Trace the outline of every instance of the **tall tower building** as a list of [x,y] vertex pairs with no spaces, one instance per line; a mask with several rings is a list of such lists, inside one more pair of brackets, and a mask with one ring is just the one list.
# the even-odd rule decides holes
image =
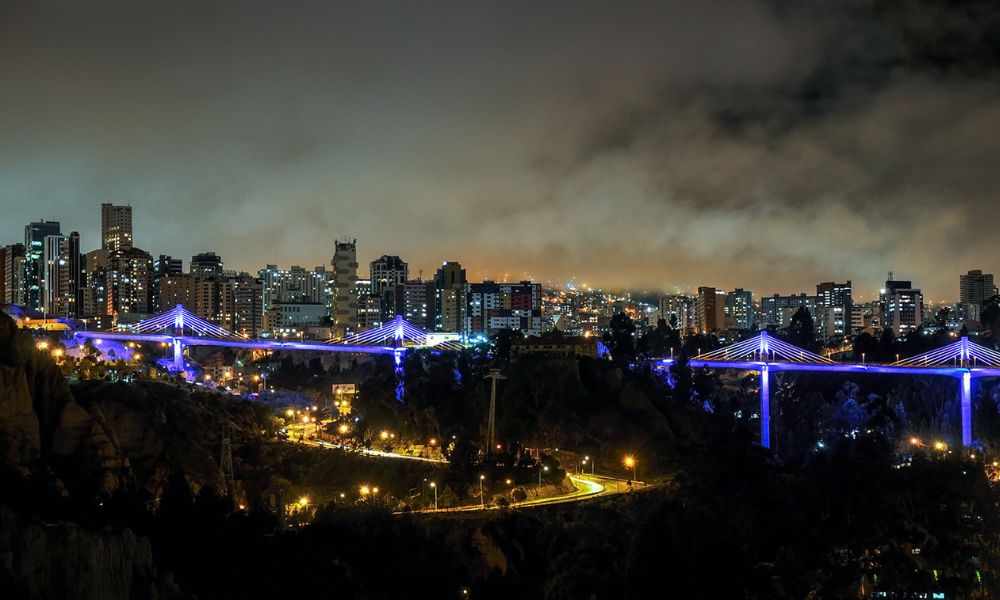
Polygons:
[[358,327],[358,316],[357,271],[358,265],[357,258],[356,239],[345,239],[335,241],[335,250],[331,263],[333,267],[333,288],[332,317],[334,324],[335,335],[340,336],[344,335],[349,331],[356,331]]
[[45,238],[43,245],[42,310],[46,313],[58,316],[70,316],[70,281],[69,238],[62,235],[50,235]]
[[753,295],[751,291],[738,288],[726,294],[724,303],[725,323],[726,329],[747,330],[751,329],[756,322],[754,313],[753,300]]
[[84,297],[86,293],[85,276],[85,262],[81,249],[80,234],[74,230],[68,237],[67,259],[69,264],[68,281],[68,290],[69,313],[71,317],[78,318],[84,316]]
[[891,327],[896,337],[902,337],[919,328],[923,322],[923,297],[920,289],[912,287],[912,281],[906,280],[893,280],[891,271],[889,278],[885,283],[885,287],[881,295],[886,326]]
[[719,317],[719,309],[724,308],[718,305],[718,296],[714,287],[707,287],[703,286],[698,288],[695,300],[695,312],[698,324],[697,328],[699,333],[709,333],[721,328],[724,324]]
[[61,227],[58,221],[43,221],[30,223],[25,226],[25,259],[23,285],[24,305],[29,308],[39,310],[43,309],[44,281],[45,273],[44,252],[45,238],[49,236],[61,236]]
[[437,295],[435,317],[437,330],[446,332],[465,333],[466,327],[466,272],[458,262],[446,261],[436,272],[434,281]]
[[985,274],[980,270],[970,270],[966,275],[960,275],[960,304],[975,304],[981,306],[985,301],[996,294],[997,290],[994,284],[994,278],[993,274]]
[[112,252],[130,250],[133,246],[132,207],[115,205],[108,203],[102,203],[101,208],[102,249]]
[[0,248],[0,304],[13,305],[24,305],[23,280],[25,269],[25,247],[21,244],[14,244]]

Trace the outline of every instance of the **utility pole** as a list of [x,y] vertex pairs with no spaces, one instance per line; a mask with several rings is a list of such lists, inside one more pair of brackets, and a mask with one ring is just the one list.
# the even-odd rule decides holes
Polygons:
[[492,383],[487,432],[487,440],[486,455],[492,454],[495,440],[495,419],[496,397],[496,388],[498,379],[508,379],[502,375],[498,369],[491,369],[486,378],[492,379]]
[[220,478],[223,494],[228,495],[235,502],[236,493],[232,455],[232,450],[228,423],[223,425],[222,444],[220,464]]

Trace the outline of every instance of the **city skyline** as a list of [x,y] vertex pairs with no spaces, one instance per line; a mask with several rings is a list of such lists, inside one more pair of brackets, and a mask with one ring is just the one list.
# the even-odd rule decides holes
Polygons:
[[[411,6],[321,4],[289,7],[187,3],[151,4],[146,11],[123,11],[115,1],[77,10],[6,4],[1,10],[0,158],[1,239],[15,242],[24,223],[54,217],[80,232],[87,247],[98,233],[92,209],[102,201],[135,206],[137,244],[152,252],[184,256],[213,249],[239,270],[266,264],[326,264],[334,238],[357,237],[363,260],[396,253],[426,272],[444,260],[461,260],[475,276],[561,282],[572,276],[595,287],[649,289],[704,285],[785,293],[808,290],[815,280],[854,280],[859,290],[876,290],[889,269],[918,283],[932,300],[951,298],[957,273],[979,268],[993,273],[990,207],[995,203],[999,62],[974,14],[904,2],[893,14],[822,2],[793,7],[734,0],[724,10],[678,2],[639,6],[627,12],[575,2],[542,6],[453,4],[437,12]],[[947,23],[951,45],[943,51],[929,22]]]
[[[541,280],[547,287],[560,288],[570,285],[612,291],[664,294],[676,293],[694,295],[699,287],[709,285],[720,290],[736,290],[744,288],[753,291],[757,299],[773,295],[809,293],[824,280],[845,279],[854,282],[855,298],[859,300],[875,300],[890,276],[915,282],[915,287],[922,289],[927,303],[950,303],[959,299],[960,277],[975,269],[992,273],[990,267],[974,266],[963,271],[949,272],[952,283],[938,295],[933,295],[922,282],[933,279],[927,274],[888,271],[870,287],[852,277],[850,273],[841,278],[825,277],[821,274],[805,275],[807,279],[786,289],[770,288],[767,283],[753,283],[728,287],[711,281],[671,282],[659,287],[602,285],[598,280],[593,282],[575,274]],[[329,268],[335,240],[351,237],[339,235],[329,241],[329,256],[296,262],[285,260],[278,256],[257,265],[231,257],[242,255],[235,252],[228,256],[216,249],[199,246],[178,252],[164,251],[143,243],[149,232],[141,225],[143,218],[141,211],[134,211],[138,217],[134,223],[136,247],[150,253],[154,258],[160,255],[172,257],[183,261],[185,271],[189,269],[191,258],[203,252],[213,252],[219,255],[227,271],[244,272],[254,275],[272,265],[282,268],[299,267],[310,269],[317,267]],[[407,256],[373,248],[366,250],[364,240],[359,240],[360,275],[366,275],[368,264],[383,256],[398,257],[410,264],[409,278],[415,280],[422,277],[424,281],[432,280],[436,268],[449,260],[455,260],[469,270],[469,280],[512,282],[524,280],[540,281],[524,270],[519,274],[512,268],[501,272],[491,273],[465,262],[462,255],[463,249],[458,249],[446,258],[427,265],[415,264]],[[84,252],[101,248],[101,219],[99,211],[88,218],[97,223],[96,227],[78,227],[58,218],[34,219],[30,222],[41,221],[59,223],[67,236],[70,231],[80,232],[81,247]],[[0,240],[0,246],[23,241],[23,226],[17,228],[22,236],[7,240]],[[96,246],[89,243],[92,239],[97,241]],[[134,210],[133,205],[122,205]]]

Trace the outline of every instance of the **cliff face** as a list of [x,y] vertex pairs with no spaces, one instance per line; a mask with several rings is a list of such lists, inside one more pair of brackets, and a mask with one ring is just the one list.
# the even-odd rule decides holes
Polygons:
[[26,468],[36,461],[56,460],[85,455],[95,457],[104,468],[105,474],[100,486],[107,491],[113,490],[117,483],[116,475],[123,465],[121,454],[109,435],[100,425],[100,415],[93,414],[76,402],[64,377],[49,356],[35,350],[31,336],[19,330],[8,316],[0,312],[0,461],[12,467]]
[[0,505],[0,589],[12,593],[14,597],[80,599],[100,598],[117,599],[151,599],[179,596],[179,591],[170,579],[158,577],[149,541],[126,529],[122,531],[89,531],[73,524],[61,523],[44,525],[28,522]]

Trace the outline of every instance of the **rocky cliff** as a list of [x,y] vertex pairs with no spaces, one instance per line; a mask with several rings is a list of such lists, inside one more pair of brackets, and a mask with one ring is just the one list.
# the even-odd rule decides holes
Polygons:
[[82,599],[102,598],[111,599],[150,599],[179,597],[180,593],[169,577],[159,577],[149,541],[127,529],[119,531],[91,531],[71,523],[44,524],[31,521],[0,506],[0,594],[8,597]]
[[99,486],[107,492],[115,488],[124,463],[122,455],[101,423],[101,416],[85,409],[74,398],[65,379],[49,355],[35,349],[31,336],[19,330],[7,315],[0,313],[0,462],[11,467],[29,469],[40,463],[51,463],[66,459],[91,458],[104,469]]

